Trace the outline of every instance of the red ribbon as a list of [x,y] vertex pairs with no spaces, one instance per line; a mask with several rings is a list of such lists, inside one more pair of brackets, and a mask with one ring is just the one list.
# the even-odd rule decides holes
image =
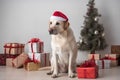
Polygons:
[[109,56],[104,56],[106,57],[101,58],[101,60],[116,60],[116,58],[113,58]]
[[30,62],[38,63],[40,62],[36,60],[32,60],[29,58],[25,61],[25,65]]
[[104,69],[104,60],[100,60],[102,61],[102,69]]

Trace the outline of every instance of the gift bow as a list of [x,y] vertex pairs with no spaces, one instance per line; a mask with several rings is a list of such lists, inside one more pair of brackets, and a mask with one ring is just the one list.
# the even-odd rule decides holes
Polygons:
[[40,42],[40,39],[38,38],[33,38],[27,43],[30,43],[33,42],[31,43],[36,42]]
[[86,61],[79,66],[81,67],[95,67],[96,65],[95,60],[88,60]]
[[36,60],[32,60],[29,58],[25,61],[25,65],[26,64],[30,62],[38,63],[40,62]]

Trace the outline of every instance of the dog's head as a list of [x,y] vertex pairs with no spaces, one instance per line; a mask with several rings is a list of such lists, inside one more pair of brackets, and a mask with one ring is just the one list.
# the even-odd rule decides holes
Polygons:
[[69,27],[69,22],[56,20],[50,20],[49,25],[49,33],[52,34],[56,35],[63,32],[64,31]]
[[69,26],[68,18],[61,12],[59,11],[55,11],[53,15],[54,16],[51,16],[49,23],[49,33],[55,35],[56,35],[63,32],[63,31],[67,30],[67,29]]

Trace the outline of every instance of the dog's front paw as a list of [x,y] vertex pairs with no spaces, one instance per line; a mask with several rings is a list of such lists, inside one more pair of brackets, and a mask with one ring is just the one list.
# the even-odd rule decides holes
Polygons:
[[52,77],[53,78],[57,78],[59,76],[56,74],[52,74],[51,78]]
[[74,78],[75,77],[75,73],[70,73],[68,75],[70,78]]
[[48,75],[52,75],[53,73],[53,71],[51,71],[46,74]]

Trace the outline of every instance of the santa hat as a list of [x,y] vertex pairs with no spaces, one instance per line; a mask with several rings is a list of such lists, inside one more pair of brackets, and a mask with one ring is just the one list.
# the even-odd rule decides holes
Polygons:
[[50,16],[50,20],[57,20],[64,21],[68,21],[68,19],[66,15],[59,11],[55,11],[51,17]]

